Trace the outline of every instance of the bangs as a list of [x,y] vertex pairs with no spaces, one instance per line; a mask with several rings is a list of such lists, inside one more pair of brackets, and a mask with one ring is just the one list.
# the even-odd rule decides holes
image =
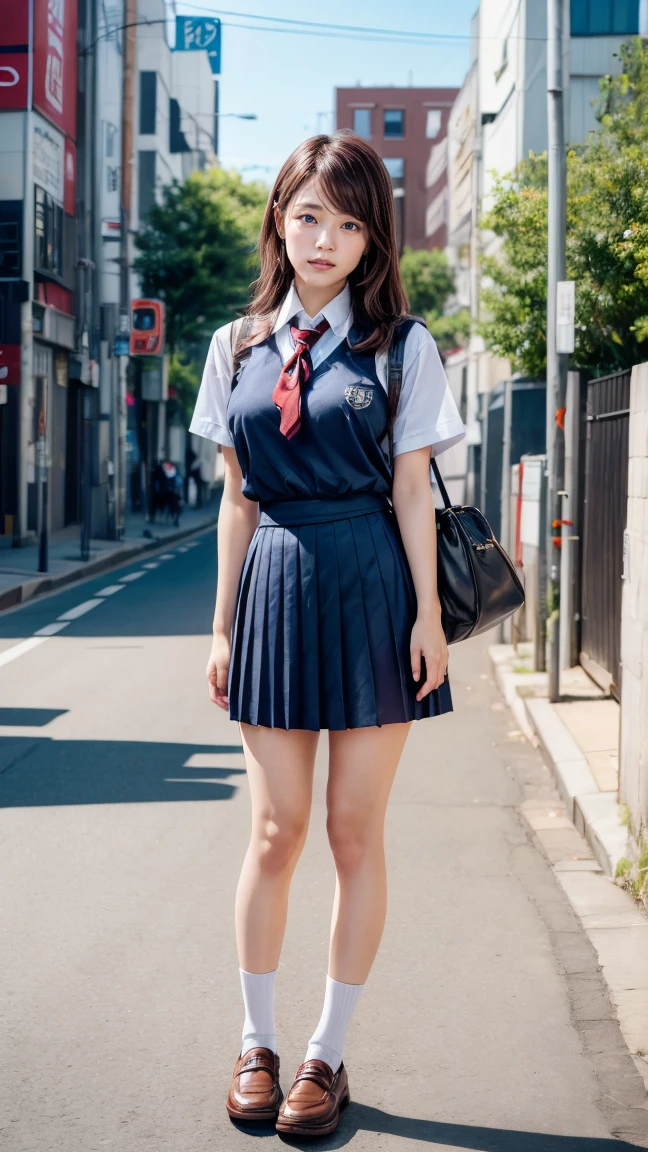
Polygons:
[[313,176],[319,183],[330,208],[341,214],[348,214],[365,224],[369,223],[371,216],[371,195],[366,180],[358,177],[365,173],[352,172],[346,158],[331,151],[318,158]]

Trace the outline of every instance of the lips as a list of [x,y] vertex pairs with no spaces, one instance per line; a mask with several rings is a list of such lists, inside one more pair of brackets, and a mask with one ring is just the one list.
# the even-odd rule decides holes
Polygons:
[[332,262],[325,260],[317,259],[309,261],[310,264],[319,267],[333,268],[335,266]]

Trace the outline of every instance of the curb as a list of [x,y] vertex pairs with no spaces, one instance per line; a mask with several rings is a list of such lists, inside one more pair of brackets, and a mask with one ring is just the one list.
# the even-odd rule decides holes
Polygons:
[[21,583],[0,593],[0,612],[20,605],[38,596],[61,588],[86,578],[127,563],[138,556],[161,547],[168,546],[215,526],[218,520],[219,496],[214,515],[201,524],[185,528],[181,528],[163,537],[146,538],[128,543],[92,561],[83,562],[73,569],[65,573],[26,579]]
[[540,751],[555,780],[569,819],[588,843],[605,874],[613,880],[619,859],[627,854],[627,830],[619,822],[618,792],[601,792],[585,756],[546,696],[546,689],[539,691],[546,682],[546,674],[516,675],[509,666],[513,651],[509,646],[495,645],[488,648],[497,683],[525,735]]

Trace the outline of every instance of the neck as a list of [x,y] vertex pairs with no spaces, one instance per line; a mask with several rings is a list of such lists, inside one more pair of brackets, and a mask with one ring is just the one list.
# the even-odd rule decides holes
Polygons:
[[308,284],[295,272],[295,286],[304,309],[309,317],[314,317],[329,303],[341,293],[347,282],[346,277],[335,284],[327,287]]

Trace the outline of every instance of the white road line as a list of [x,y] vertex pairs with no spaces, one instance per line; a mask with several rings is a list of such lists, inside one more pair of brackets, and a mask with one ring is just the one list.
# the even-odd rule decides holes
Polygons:
[[47,625],[35,632],[33,636],[41,636],[45,637],[54,635],[67,627],[68,627],[69,621],[65,621],[61,620]]
[[116,584],[105,588],[96,593],[97,596],[109,596],[118,592],[124,588],[124,584]]
[[0,653],[0,666],[7,664],[27,652],[39,646],[47,640],[47,636],[32,636],[11,648]]
[[147,573],[141,570],[126,575],[121,578],[122,583],[130,582],[138,579]]
[[190,549],[186,546],[182,546],[177,548],[177,552],[181,553],[185,553]]
[[197,541],[193,541],[186,544],[185,547],[188,549],[198,546],[199,542]]
[[57,619],[71,621],[76,619],[84,615],[96,607],[102,604],[104,601],[100,599],[92,599],[75,606],[66,612],[60,615]]
[[150,562],[143,565],[143,568],[148,569],[155,569],[160,565],[156,562]]
[[172,553],[166,553],[168,554],[164,554],[160,555],[158,559],[164,561],[164,560],[168,560],[174,558],[174,554]]

